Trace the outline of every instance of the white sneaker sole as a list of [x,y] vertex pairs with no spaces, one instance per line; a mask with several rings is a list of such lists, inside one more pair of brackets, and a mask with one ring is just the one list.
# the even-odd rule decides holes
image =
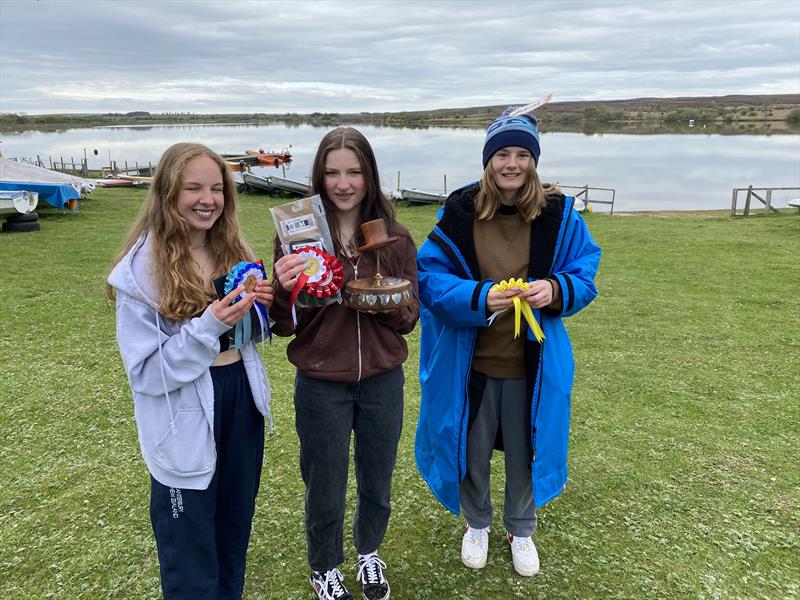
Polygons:
[[537,575],[540,570],[539,566],[532,569],[528,568],[523,568],[514,563],[514,569],[519,575],[528,577]]
[[471,559],[467,556],[462,553],[461,558],[462,562],[466,567],[474,569],[480,569],[486,566],[487,561],[487,557],[483,557],[482,559]]

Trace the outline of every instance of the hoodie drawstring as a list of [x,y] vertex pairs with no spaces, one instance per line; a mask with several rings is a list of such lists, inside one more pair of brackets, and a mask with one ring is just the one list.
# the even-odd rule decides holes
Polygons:
[[177,429],[175,425],[175,417],[172,408],[166,381],[164,369],[164,361],[161,338],[160,321],[158,311],[155,311],[156,331],[158,339],[159,359],[162,382],[170,416],[170,429],[174,435],[177,433]]

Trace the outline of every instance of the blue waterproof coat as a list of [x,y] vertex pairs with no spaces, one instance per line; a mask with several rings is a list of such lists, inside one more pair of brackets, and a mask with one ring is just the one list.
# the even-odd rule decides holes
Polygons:
[[[422,395],[415,445],[415,453],[418,469],[437,499],[454,514],[460,513],[460,483],[466,474],[466,443],[469,405],[467,390],[478,327],[487,327],[486,300],[492,281],[481,281],[473,234],[475,184],[452,193],[439,215],[440,220],[417,253],[421,307],[420,379]],[[573,208],[573,198],[557,194],[548,197],[547,207],[531,224],[531,243],[528,273],[529,280],[553,278],[559,282],[562,294],[562,310],[558,312],[548,309],[532,310],[547,337],[540,345],[529,330],[525,346],[525,361],[531,404],[532,479],[535,505],[541,506],[561,493],[567,479],[567,449],[574,364],[570,340],[562,320],[587,306],[597,295],[594,279],[600,260],[600,248],[594,243],[582,218]]]

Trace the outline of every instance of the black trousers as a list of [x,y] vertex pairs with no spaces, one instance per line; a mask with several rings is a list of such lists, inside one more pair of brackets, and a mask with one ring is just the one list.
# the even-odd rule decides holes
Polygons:
[[264,436],[264,419],[255,406],[242,360],[230,365],[211,368],[214,391],[214,431],[217,453],[216,471],[209,486],[206,490],[189,490],[164,486],[151,477],[151,493],[150,514],[158,551],[162,590],[165,600],[218,600],[241,599],[244,585],[246,555],[251,529],[263,460]]
[[295,392],[296,426],[301,445],[300,466],[305,486],[305,518],[309,565],[314,571],[323,572],[338,566],[344,559],[343,546],[343,527],[346,499],[351,431],[355,438],[354,458],[357,487],[357,500],[353,534],[355,547],[360,555],[376,551],[384,539],[391,511],[390,495],[392,478],[403,419],[403,394],[404,376],[401,366],[390,371],[353,383],[325,381],[308,377],[297,371]]

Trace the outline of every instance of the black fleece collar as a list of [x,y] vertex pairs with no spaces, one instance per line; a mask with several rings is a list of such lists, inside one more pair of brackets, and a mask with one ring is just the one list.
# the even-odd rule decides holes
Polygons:
[[[453,243],[464,258],[470,271],[467,275],[476,281],[480,279],[480,273],[473,235],[473,223],[475,216],[474,200],[479,190],[478,183],[455,191],[447,199],[442,218],[438,224],[438,229]],[[542,212],[531,224],[531,242],[528,269],[528,276],[535,279],[541,279],[551,274],[550,269],[553,261],[563,218],[566,199],[562,193],[547,196],[547,203]],[[428,238],[442,246],[443,243],[433,231]]]

